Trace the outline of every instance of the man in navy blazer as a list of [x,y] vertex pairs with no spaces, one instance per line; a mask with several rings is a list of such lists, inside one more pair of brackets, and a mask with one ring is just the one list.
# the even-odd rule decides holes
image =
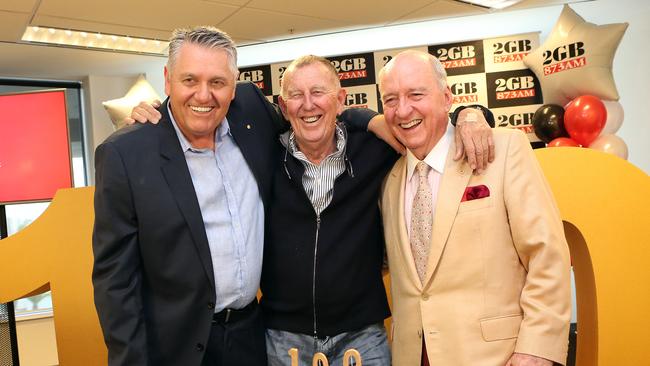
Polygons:
[[175,31],[170,46],[170,57],[165,70],[165,89],[169,97],[160,108],[162,119],[159,124],[138,124],[117,131],[96,149],[95,227],[93,237],[94,263],[93,278],[96,306],[107,346],[110,365],[266,365],[264,330],[256,298],[260,275],[263,238],[264,202],[270,194],[270,177],[274,167],[267,157],[275,154],[278,114],[252,83],[237,83],[236,51],[230,37],[212,27]]

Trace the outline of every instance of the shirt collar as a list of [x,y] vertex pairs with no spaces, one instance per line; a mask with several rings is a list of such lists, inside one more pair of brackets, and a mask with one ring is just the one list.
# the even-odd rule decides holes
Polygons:
[[[343,155],[345,150],[346,142],[346,135],[344,130],[340,123],[337,122],[335,131],[336,147],[336,151],[328,156],[339,157]],[[304,156],[297,147],[295,139],[295,132],[291,129],[283,134],[283,136],[281,136],[281,140],[290,153],[295,157],[299,157],[298,154],[302,157]]]
[[[448,127],[443,135],[431,151],[427,155],[423,161],[441,175],[444,173],[444,169],[447,157],[454,133],[455,127],[448,122]],[[416,158],[414,154],[409,150],[407,148],[407,181],[410,181],[414,173],[416,166],[420,160]]]
[[[183,152],[190,151],[198,152],[205,151],[211,149],[199,149],[192,147],[190,143],[184,135],[178,126],[175,120],[171,111],[171,107],[168,102],[167,108],[170,119],[175,130],[181,146]],[[222,141],[225,136],[230,135],[230,131],[229,124],[225,116],[223,120],[219,125],[215,134],[215,147]]]

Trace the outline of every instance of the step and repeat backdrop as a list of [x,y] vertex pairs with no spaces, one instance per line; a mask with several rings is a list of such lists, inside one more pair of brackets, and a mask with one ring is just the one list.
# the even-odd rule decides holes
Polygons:
[[[445,67],[448,75],[448,84],[454,97],[454,103],[452,110],[461,105],[480,104],[489,107],[494,114],[497,126],[521,129],[526,132],[531,142],[539,141],[532,130],[532,115],[544,103],[539,82],[534,73],[523,64],[522,60],[526,55],[539,46],[539,32],[534,32],[490,39],[411,47],[427,52],[437,57]],[[380,51],[327,57],[338,71],[342,86],[348,91],[346,105],[350,107],[365,107],[382,112],[381,103],[377,84],[379,71],[393,56],[405,49],[392,49]],[[280,80],[284,71],[290,62],[286,62],[240,68],[240,79],[256,83],[269,100],[276,102],[280,91]]]

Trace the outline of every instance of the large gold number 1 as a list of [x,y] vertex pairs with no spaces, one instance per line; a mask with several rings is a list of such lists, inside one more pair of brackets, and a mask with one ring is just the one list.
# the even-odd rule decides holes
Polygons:
[[107,354],[94,306],[91,276],[93,261],[91,239],[94,218],[93,207],[93,187],[59,190],[47,210],[29,226],[14,235],[0,241],[0,253],[2,253],[2,263],[0,267],[0,302],[6,302],[51,290],[58,355],[60,365],[105,365],[107,361]]

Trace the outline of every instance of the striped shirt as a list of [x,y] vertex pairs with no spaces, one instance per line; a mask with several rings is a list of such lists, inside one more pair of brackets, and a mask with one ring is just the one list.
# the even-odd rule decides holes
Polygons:
[[317,215],[320,215],[325,208],[330,204],[333,196],[334,183],[337,177],[341,175],[345,170],[345,155],[346,137],[343,128],[337,124],[335,133],[336,143],[336,151],[329,155],[318,165],[311,163],[303,153],[298,149],[295,139],[295,133],[292,131],[288,131],[289,136],[287,146],[288,151],[303,164],[305,170],[302,181],[304,189],[308,196]]

